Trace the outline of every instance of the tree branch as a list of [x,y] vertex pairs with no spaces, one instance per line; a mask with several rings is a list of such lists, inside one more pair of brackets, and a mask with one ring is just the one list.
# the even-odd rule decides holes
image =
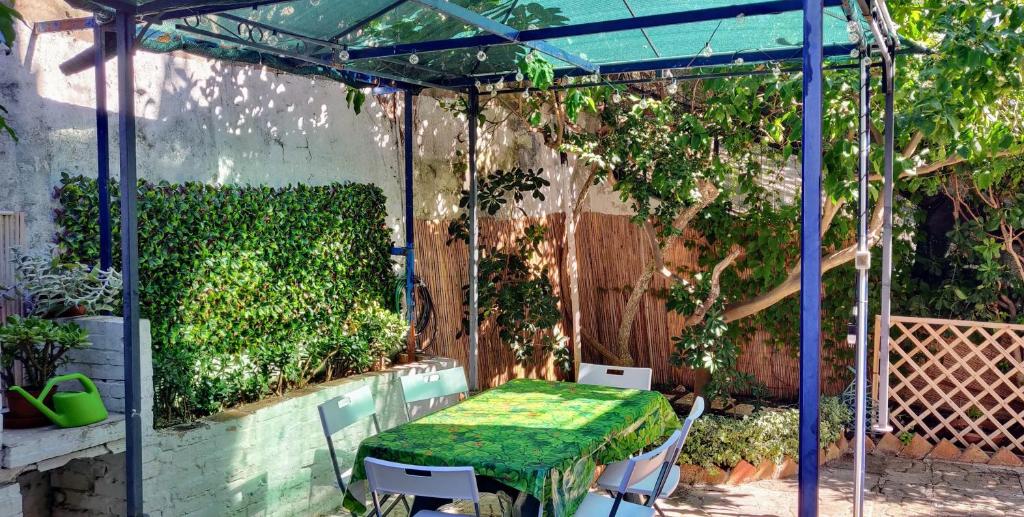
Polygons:
[[684,327],[689,327],[698,324],[703,321],[708,312],[717,300],[721,294],[720,277],[723,271],[733,264],[743,251],[741,247],[734,244],[729,253],[719,262],[713,268],[711,278],[711,285],[709,293],[704,301],[690,317],[686,319]]

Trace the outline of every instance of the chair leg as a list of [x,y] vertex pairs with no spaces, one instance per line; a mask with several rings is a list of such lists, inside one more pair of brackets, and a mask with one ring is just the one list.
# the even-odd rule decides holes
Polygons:
[[[405,507],[408,515],[411,513],[408,503],[404,495],[395,495],[393,500],[387,507],[383,512],[384,517],[387,517],[395,508],[401,501]],[[386,499],[381,503],[385,503],[388,501]]]
[[663,511],[656,501],[653,506],[659,516],[663,517],[667,517]]

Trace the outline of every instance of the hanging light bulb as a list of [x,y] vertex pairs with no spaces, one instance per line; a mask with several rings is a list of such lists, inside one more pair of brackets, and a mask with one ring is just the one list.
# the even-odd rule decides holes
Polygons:
[[476,80],[474,83],[474,86],[478,89],[480,89],[482,85],[481,81],[480,80]]
[[772,64],[772,72],[773,76],[777,78],[780,76],[781,72],[781,68],[779,64],[780,63],[775,62],[773,63]]
[[648,106],[648,102],[646,98],[644,98],[640,100],[638,104],[641,109],[645,110]]
[[527,63],[531,63],[534,59],[534,55],[532,51],[531,50],[524,58],[524,59]]
[[860,57],[860,51],[855,48],[850,51],[850,57],[855,59]]
[[419,63],[419,58],[417,54],[414,53],[410,55],[408,59],[409,63],[415,65]]
[[515,77],[515,81],[519,82],[523,81],[525,77],[522,71],[517,71]]
[[745,15],[744,13],[740,13],[736,15],[736,21],[738,25],[743,25],[745,21]]
[[706,43],[704,47],[701,52],[702,57],[709,57],[713,54],[713,50],[710,44],[711,43]]
[[849,21],[847,25],[849,42],[856,43],[860,41],[860,36],[859,27],[857,23],[853,21]]
[[744,59],[741,57],[737,57],[736,59],[735,57],[734,63],[737,65],[741,65],[744,63]]
[[493,98],[497,96],[497,90],[492,89],[490,92],[490,96]]
[[671,70],[670,69],[666,69],[668,70],[665,70],[663,76],[666,78],[673,78],[674,76]]
[[486,52],[482,49],[477,52],[476,56],[477,60],[482,62],[487,60],[488,56]]
[[266,40],[267,44],[271,45],[272,46],[276,46],[279,42],[279,38],[276,33],[272,33]]
[[488,84],[486,85],[486,89],[489,93],[490,92],[494,91],[494,87],[492,84]]
[[524,99],[530,99],[529,88],[527,88],[522,92],[521,97]]
[[568,85],[571,85],[575,83],[575,78],[571,76],[567,76],[564,80],[564,83]]
[[612,102],[617,104],[621,102],[622,98],[619,92],[615,91],[611,97],[612,101]]
[[673,94],[677,93],[678,89],[678,85],[676,81],[674,79],[667,87],[667,91],[669,94]]
[[600,76],[600,74],[595,72],[592,77],[592,82],[597,83],[599,83],[601,79]]
[[499,90],[504,88],[504,78],[499,78],[499,79],[496,84],[496,89],[498,89]]
[[349,60],[350,56],[349,52],[347,50],[343,49],[339,51],[337,55],[337,59],[342,62]]

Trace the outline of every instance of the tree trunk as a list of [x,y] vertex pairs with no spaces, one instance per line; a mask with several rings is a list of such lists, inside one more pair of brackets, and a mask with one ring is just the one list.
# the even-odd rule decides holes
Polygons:
[[634,285],[624,310],[620,323],[616,343],[616,352],[621,366],[632,366],[633,362],[629,348],[629,343],[632,327],[639,310],[642,299],[648,290],[655,272],[657,260],[650,260]]
[[707,385],[711,379],[711,373],[709,369],[705,368],[694,369],[694,383],[693,390],[695,395],[699,396],[703,396]]

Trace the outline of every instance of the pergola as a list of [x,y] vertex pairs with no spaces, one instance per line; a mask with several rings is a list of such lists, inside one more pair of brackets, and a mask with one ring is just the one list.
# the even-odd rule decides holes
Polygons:
[[[855,516],[863,512],[864,452],[868,309],[868,172],[870,67],[881,66],[884,102],[884,221],[882,263],[882,328],[888,328],[891,264],[894,121],[894,58],[901,42],[883,0],[713,0],[707,1],[599,0],[67,0],[72,4],[96,13],[84,26],[92,26],[97,41],[89,64],[102,64],[116,47],[121,208],[121,252],[124,287],[127,507],[130,515],[143,515],[141,402],[140,393],[138,241],[135,187],[137,179],[133,52],[136,47],[161,53],[179,49],[217,59],[257,64],[292,73],[324,77],[386,93],[404,94],[404,126],[412,129],[414,96],[427,87],[448,90],[468,95],[469,171],[469,369],[471,387],[478,387],[477,257],[478,253],[477,178],[476,168],[479,96],[528,91],[532,86],[518,67],[525,56],[541,54],[553,65],[557,88],[756,74],[800,62],[803,90],[800,334],[799,515],[817,516],[819,440],[821,265],[822,73],[828,68],[860,68],[859,203],[856,381]],[[101,267],[111,267],[111,228],[107,188],[109,155],[103,67],[95,65],[100,194]],[[391,251],[406,258],[407,299],[411,315],[414,262],[412,205],[413,139],[404,141],[405,245]],[[883,375],[878,399],[887,401],[887,376]],[[888,425],[887,405],[882,403],[878,426]],[[883,339],[880,357],[887,358],[887,339]]]

